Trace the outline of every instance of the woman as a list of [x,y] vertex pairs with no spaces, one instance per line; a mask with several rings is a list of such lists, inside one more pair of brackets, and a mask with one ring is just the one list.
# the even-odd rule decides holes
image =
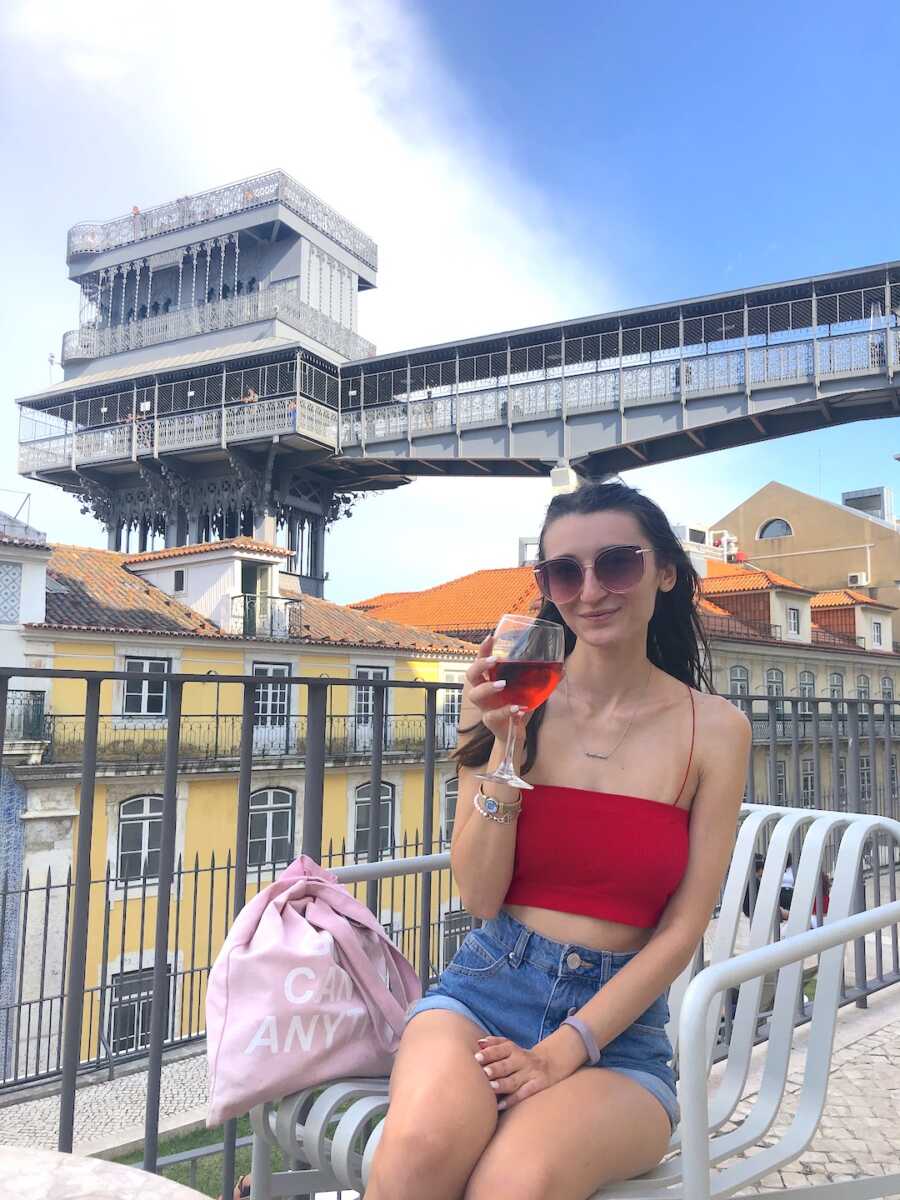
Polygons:
[[708,924],[732,851],[749,756],[750,727],[736,707],[706,691],[705,644],[694,610],[697,576],[659,507],[622,484],[594,484],[552,499],[541,534],[536,575],[545,598],[539,616],[565,625],[565,678],[542,707],[518,720],[516,767],[534,788],[523,793],[475,777],[499,764],[511,706],[503,704],[502,685],[488,681],[491,638],[485,639],[464,683],[458,748],[459,796],[451,849],[452,868],[464,906],[485,924],[470,933],[436,984],[409,1011],[390,1082],[390,1106],[371,1172],[366,1200],[501,1200],[582,1200],[607,1182],[647,1172],[664,1157],[678,1114],[666,1023],[668,986],[688,964]]

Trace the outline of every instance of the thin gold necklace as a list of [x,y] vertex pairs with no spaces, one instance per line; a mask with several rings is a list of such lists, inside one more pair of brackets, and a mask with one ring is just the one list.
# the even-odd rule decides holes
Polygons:
[[[653,667],[650,662],[646,681],[639,698],[636,702],[629,720],[622,735],[612,748],[606,752],[596,752],[585,749],[576,729],[576,738],[583,754],[587,757],[594,759],[606,760],[610,758],[624,741],[631,727],[638,708],[648,689]],[[571,705],[569,693],[568,676],[565,676],[565,696],[568,709],[574,725],[575,718]]]

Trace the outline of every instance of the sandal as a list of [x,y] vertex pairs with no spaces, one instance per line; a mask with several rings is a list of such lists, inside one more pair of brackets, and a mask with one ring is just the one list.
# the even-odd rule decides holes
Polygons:
[[[235,1185],[233,1195],[233,1200],[249,1200],[251,1193],[251,1182],[249,1174],[244,1174],[239,1177]],[[223,1200],[221,1194],[217,1200]]]

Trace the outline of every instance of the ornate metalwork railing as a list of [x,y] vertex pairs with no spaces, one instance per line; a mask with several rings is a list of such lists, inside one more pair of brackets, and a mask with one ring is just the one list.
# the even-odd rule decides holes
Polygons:
[[110,250],[156,236],[188,228],[223,217],[253,210],[277,201],[372,268],[377,269],[377,246],[371,238],[284,171],[275,171],[172,201],[105,222],[82,222],[72,227],[68,234],[68,258]]
[[[41,763],[59,765],[81,761],[86,726],[82,715],[44,715],[43,693],[17,693],[40,698],[40,703],[12,706],[15,693],[11,691],[6,733],[7,743],[34,739],[46,742]],[[164,761],[166,742],[166,717],[130,717],[109,713],[98,718],[98,760],[102,765],[158,764]],[[181,762],[195,766],[239,758],[242,716],[232,713],[183,716],[180,726],[179,755]],[[260,712],[253,727],[252,752],[254,761],[288,757],[304,758],[308,748],[308,724],[306,715],[288,712]],[[328,714],[325,727],[325,752],[327,760],[369,758],[373,750],[373,724],[371,715]],[[424,754],[426,730],[424,714],[389,714],[384,716],[383,751],[388,754],[417,758]],[[435,750],[446,754],[456,745],[456,722],[438,715],[435,727]]]
[[8,693],[5,722],[5,736],[8,742],[21,741],[36,741],[44,739],[46,735],[45,722],[45,692],[37,690],[24,690],[10,689]]
[[230,632],[239,636],[284,639],[299,639],[302,635],[302,601],[278,596],[249,594],[234,596],[232,603],[232,616]]
[[19,470],[26,473],[74,465],[139,458],[173,450],[223,445],[222,421],[225,417],[224,443],[297,433],[328,446],[336,447],[337,415],[333,410],[306,397],[293,395],[210,408],[82,431],[61,436],[20,443]]
[[274,283],[256,292],[175,310],[164,314],[102,327],[87,326],[64,333],[61,354],[63,363],[106,356],[277,317],[348,359],[369,358],[375,351],[374,345],[300,299],[297,278]]
[[[771,386],[883,374],[900,364],[900,331],[880,329],[869,332],[837,335],[805,342],[781,346],[752,347],[711,354],[694,353],[672,362],[634,365],[599,358],[561,367],[558,341],[509,354],[509,373],[472,378],[479,359],[507,359],[507,355],[488,355],[417,368],[342,379],[342,445],[357,444],[484,425],[566,415],[576,412],[628,409],[641,405],[680,400],[686,402],[702,394],[748,393]],[[369,401],[392,393],[394,398],[385,403]],[[601,338],[594,338],[599,354]]]

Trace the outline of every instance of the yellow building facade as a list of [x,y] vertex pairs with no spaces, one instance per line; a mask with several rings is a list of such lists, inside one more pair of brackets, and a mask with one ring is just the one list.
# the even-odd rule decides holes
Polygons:
[[[169,913],[167,1025],[169,1039],[178,1043],[203,1033],[206,977],[230,923],[234,895],[242,686],[233,677],[255,677],[247,895],[272,880],[301,850],[306,782],[307,687],[296,678],[341,680],[328,689],[322,831],[322,861],[335,866],[367,859],[375,682],[459,684],[474,648],[454,639],[362,617],[316,597],[301,598],[302,637],[231,635],[133,574],[120,554],[58,548],[49,563],[48,619],[23,631],[27,664],[42,669],[133,673],[135,678],[102,681],[91,846],[91,896],[85,977],[82,1059],[118,1059],[145,1047],[149,1028],[166,737],[171,713],[169,674],[205,677],[183,684],[177,791],[176,864]],[[21,1062],[19,1074],[32,1077],[52,1069],[59,1052],[59,1004],[71,939],[72,881],[79,822],[85,813],[82,773],[87,692],[83,678],[48,678],[42,744],[16,772],[24,793],[22,881],[28,880],[28,911],[22,927],[20,996],[28,1013],[14,1038]],[[425,820],[425,690],[419,687],[386,687],[379,838],[383,854],[421,854]],[[456,770],[449,753],[455,743],[459,690],[451,687],[438,693],[435,768],[431,802],[432,850],[447,846],[455,812]],[[382,884],[379,917],[411,959],[418,962],[421,888],[397,879]],[[446,872],[435,878],[429,908],[432,933],[428,969],[435,970],[443,956],[441,915],[460,904]],[[114,597],[118,629],[86,629],[72,596]]]

